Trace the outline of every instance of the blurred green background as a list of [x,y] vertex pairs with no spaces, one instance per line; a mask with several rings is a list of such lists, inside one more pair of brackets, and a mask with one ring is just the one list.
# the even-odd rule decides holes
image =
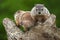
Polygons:
[[59,21],[60,23],[59,19],[60,20],[59,16],[60,18],[60,0],[0,0],[0,40],[7,40],[7,37],[5,29],[3,25],[2,24],[2,20],[6,17],[7,17],[13,20],[13,16],[16,11],[19,10],[31,10],[31,9],[35,4],[39,4],[39,3],[43,4],[48,8],[50,12],[55,14],[57,16],[56,21],[57,27],[59,27],[60,25]]

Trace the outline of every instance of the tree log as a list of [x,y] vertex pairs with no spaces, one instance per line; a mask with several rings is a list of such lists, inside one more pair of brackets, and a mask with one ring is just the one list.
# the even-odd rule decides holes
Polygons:
[[60,29],[56,27],[56,21],[55,23],[56,19],[56,16],[54,14],[50,14],[52,15],[42,24],[38,24],[33,27],[28,31],[26,32],[22,32],[11,19],[7,18],[4,18],[3,23],[4,26],[7,33],[8,40],[60,40]]

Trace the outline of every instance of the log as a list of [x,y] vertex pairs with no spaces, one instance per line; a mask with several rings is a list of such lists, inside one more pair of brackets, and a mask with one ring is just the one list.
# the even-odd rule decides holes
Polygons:
[[56,21],[55,23],[56,19],[56,16],[54,14],[50,14],[52,15],[42,24],[38,24],[31,28],[29,31],[25,32],[21,31],[16,25],[13,20],[12,20],[8,18],[4,18],[3,23],[4,26],[7,33],[8,40],[60,40],[60,29],[56,27]]

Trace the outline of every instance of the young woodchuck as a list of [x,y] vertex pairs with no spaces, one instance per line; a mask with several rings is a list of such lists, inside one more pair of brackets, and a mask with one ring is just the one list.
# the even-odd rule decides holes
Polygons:
[[20,25],[24,28],[24,31],[27,31],[30,27],[34,26],[35,21],[31,16],[29,11],[22,11],[20,10],[16,12],[14,16],[14,18],[16,22],[17,26]]
[[42,4],[37,4],[32,8],[31,13],[31,17],[41,23],[45,22],[45,21],[50,15],[50,13],[48,9]]

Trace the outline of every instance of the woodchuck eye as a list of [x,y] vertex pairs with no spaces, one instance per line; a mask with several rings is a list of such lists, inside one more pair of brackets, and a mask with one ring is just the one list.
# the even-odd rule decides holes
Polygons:
[[18,10],[17,13],[20,13],[20,10]]

